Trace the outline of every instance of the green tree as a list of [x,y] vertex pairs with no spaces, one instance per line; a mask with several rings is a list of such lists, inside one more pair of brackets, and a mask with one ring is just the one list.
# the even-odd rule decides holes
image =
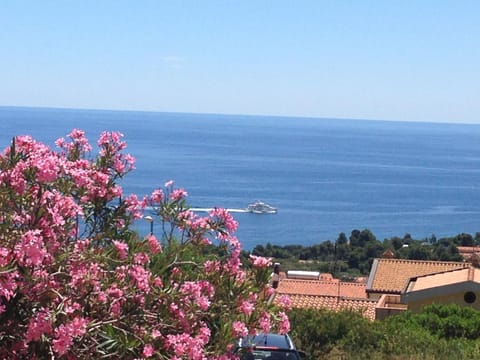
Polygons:
[[348,240],[345,234],[345,233],[341,232],[343,233],[340,233],[337,239],[337,245],[342,246],[340,245],[344,245],[348,243]]
[[456,305],[432,305],[424,308],[423,312],[419,314],[408,312],[387,318],[383,321],[370,321],[362,317],[359,313],[350,311],[334,312],[326,310],[304,309],[294,309],[289,312],[292,328],[291,334],[297,345],[309,355],[308,359],[419,359],[444,360],[453,359],[476,359],[480,357],[479,311],[469,308]]
[[453,238],[453,240],[454,244],[462,246],[473,246],[474,244],[474,239],[471,234],[462,233],[457,235]]
[[340,348],[346,352],[370,349],[375,349],[383,335],[376,331],[371,322],[363,317],[360,313],[352,311],[344,311],[337,313],[326,310],[304,309],[293,309],[288,313],[292,327],[291,334],[299,348],[306,352],[311,359],[318,359],[327,358],[330,353],[336,349]]

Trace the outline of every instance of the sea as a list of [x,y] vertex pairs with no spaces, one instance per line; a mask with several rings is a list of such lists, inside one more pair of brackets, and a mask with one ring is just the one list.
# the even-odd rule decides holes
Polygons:
[[[197,210],[218,207],[229,208],[239,224],[236,234],[245,250],[251,250],[257,245],[314,245],[328,240],[335,241],[342,232],[348,235],[354,230],[369,229],[379,240],[408,234],[415,239],[440,238],[465,233],[474,234],[480,230],[480,125],[315,118],[93,110],[11,107],[0,107],[0,148],[7,148],[15,135],[29,135],[55,149],[54,140],[65,136],[75,128],[84,130],[91,143],[95,144],[101,131],[120,131],[128,145],[127,152],[136,157],[136,169],[125,177],[121,184],[127,194],[134,193],[142,197],[170,180],[188,192],[188,204]],[[241,211],[258,199],[278,208],[277,214],[255,214]],[[148,233],[150,224],[140,220],[135,226],[142,235]],[[161,230],[160,224],[154,220],[154,232]]]

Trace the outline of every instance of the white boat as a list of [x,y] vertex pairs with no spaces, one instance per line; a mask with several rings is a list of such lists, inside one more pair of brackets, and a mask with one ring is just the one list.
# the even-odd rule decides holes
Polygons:
[[274,207],[261,201],[255,201],[257,202],[248,205],[246,210],[249,212],[259,214],[272,214],[277,213],[277,208]]

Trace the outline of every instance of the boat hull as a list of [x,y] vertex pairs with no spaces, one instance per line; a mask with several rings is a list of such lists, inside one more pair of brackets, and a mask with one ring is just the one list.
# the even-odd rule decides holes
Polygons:
[[254,203],[249,205],[246,209],[247,212],[250,212],[256,214],[273,214],[277,213],[277,208],[274,207],[265,203],[258,201]]

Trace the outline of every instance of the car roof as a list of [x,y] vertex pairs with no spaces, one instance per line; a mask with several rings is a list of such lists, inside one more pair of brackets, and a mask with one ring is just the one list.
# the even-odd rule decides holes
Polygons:
[[240,347],[252,347],[250,346],[259,347],[268,347],[282,349],[296,349],[288,335],[284,335],[268,333],[268,334],[261,333],[256,335],[251,335],[243,338],[240,342]]

